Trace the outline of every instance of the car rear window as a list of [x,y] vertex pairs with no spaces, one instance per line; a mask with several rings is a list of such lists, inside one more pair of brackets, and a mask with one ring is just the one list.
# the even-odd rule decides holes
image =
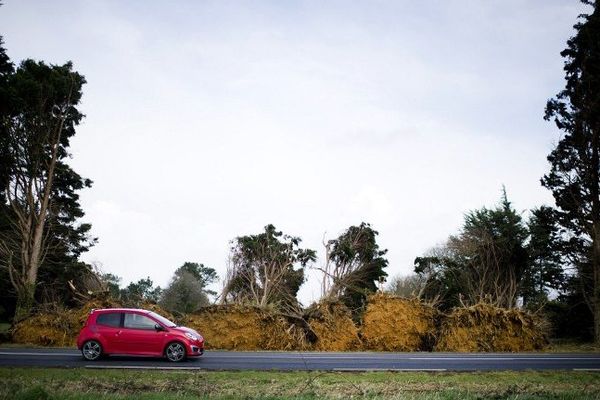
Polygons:
[[112,327],[120,327],[121,313],[104,313],[97,316],[96,323],[98,325],[100,325]]

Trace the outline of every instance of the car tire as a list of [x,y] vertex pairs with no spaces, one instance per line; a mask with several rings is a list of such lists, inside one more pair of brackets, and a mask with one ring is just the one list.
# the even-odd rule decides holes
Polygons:
[[180,342],[172,342],[167,345],[165,352],[165,356],[169,362],[180,362],[186,358],[186,350],[184,345]]
[[89,340],[84,343],[81,350],[83,358],[87,361],[95,361],[101,358],[103,354],[102,345],[98,341],[94,340]]

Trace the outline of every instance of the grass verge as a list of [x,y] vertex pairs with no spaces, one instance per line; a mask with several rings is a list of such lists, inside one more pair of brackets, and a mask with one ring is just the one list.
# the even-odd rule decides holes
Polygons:
[[543,352],[560,353],[596,353],[600,352],[600,345],[592,342],[581,342],[569,340],[554,340],[550,342],[550,345]]
[[600,374],[584,372],[506,372],[468,373],[372,372],[368,373],[268,372],[247,371],[239,372],[171,371],[103,370],[69,369],[34,369],[0,368],[0,399],[115,399],[251,399],[341,399],[354,398],[387,399],[479,399],[487,398],[508,399],[600,399]]

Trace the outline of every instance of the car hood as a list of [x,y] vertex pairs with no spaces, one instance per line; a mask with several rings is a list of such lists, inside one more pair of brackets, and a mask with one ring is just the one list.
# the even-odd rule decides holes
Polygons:
[[180,332],[184,334],[186,333],[190,333],[195,335],[202,339],[203,339],[203,337],[200,333],[193,329],[187,327],[181,326],[176,326],[178,327],[169,328],[173,331]]

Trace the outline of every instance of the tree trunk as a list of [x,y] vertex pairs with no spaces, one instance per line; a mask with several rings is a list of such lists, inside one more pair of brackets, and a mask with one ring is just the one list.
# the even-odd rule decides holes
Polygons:
[[599,172],[600,168],[600,127],[596,126],[590,128],[592,135],[591,186],[590,190],[591,194],[591,206],[592,252],[591,262],[592,274],[592,292],[591,301],[593,310],[594,324],[594,338],[596,343],[600,344],[600,176]]
[[17,292],[17,299],[15,312],[13,322],[13,324],[21,321],[29,316],[33,307],[34,303],[35,287],[35,283],[25,283]]
[[594,225],[593,251],[592,262],[593,288],[592,296],[591,300],[592,304],[592,309],[594,321],[594,339],[595,343],[600,344],[600,264],[600,223],[596,222]]

